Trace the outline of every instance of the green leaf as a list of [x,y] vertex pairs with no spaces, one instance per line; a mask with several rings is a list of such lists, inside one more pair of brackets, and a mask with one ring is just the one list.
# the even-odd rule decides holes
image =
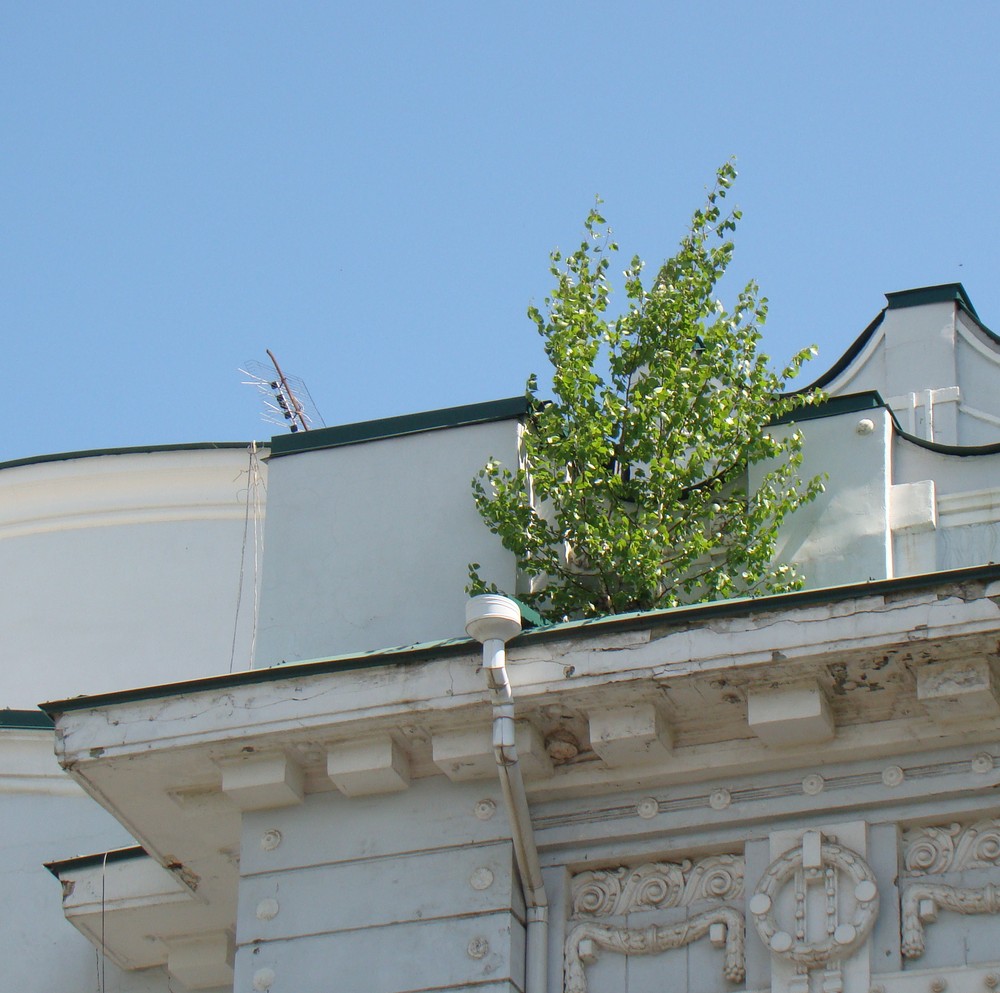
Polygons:
[[[532,410],[522,440],[521,463],[515,470],[491,460],[472,483],[474,499],[486,525],[517,558],[533,585],[519,595],[550,620],[665,607],[704,599],[790,590],[802,585],[793,568],[773,561],[779,525],[790,513],[822,492],[822,477],[800,480],[801,433],[767,431],[770,419],[817,400],[819,394],[784,396],[788,382],[814,350],[800,351],[781,374],[773,374],[758,347],[768,306],[754,282],[747,283],[729,311],[714,292],[733,258],[733,243],[724,237],[736,229],[741,211],[723,212],[723,202],[737,174],[731,160],[717,170],[716,183],[677,247],[647,284],[641,279],[646,264],[635,255],[623,270],[627,306],[622,314],[609,313],[613,291],[607,275],[619,250],[596,203],[584,222],[586,236],[573,254],[550,253],[554,288],[542,307],[527,308],[552,367],[552,402],[540,403],[536,375],[526,384]],[[748,471],[758,465],[759,488],[747,495]],[[483,588],[475,563],[470,568],[470,590]]]

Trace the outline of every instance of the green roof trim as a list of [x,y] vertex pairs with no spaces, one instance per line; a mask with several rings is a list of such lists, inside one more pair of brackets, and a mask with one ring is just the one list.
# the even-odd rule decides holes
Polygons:
[[887,311],[943,302],[955,302],[970,315],[984,333],[995,342],[1000,342],[1000,338],[982,323],[962,283],[948,283],[934,286],[912,288],[907,290],[885,293],[887,304],[852,343],[836,362],[828,370],[802,389],[791,392],[805,392],[824,388],[848,368],[857,357],[882,323]]
[[136,845],[99,853],[85,855],[43,863],[44,867],[58,879],[62,873],[78,869],[98,867],[109,864],[145,857],[151,857],[143,847]]
[[52,731],[54,726],[51,717],[39,710],[0,709],[0,729],[24,729]]
[[806,393],[818,389],[823,389],[843,372],[855,359],[860,353],[883,321],[888,308],[886,307],[875,317],[834,364],[825,372],[806,386],[790,393]]
[[949,283],[926,287],[920,287],[902,291],[893,292],[885,294],[889,310],[946,302],[957,302],[978,321],[978,316],[964,287],[961,283]]
[[888,408],[878,391],[866,391],[858,393],[829,397],[820,403],[804,405],[769,422],[775,425],[836,416],[848,413],[854,413],[873,409]]
[[[511,644],[525,644],[565,638],[575,632],[593,628],[610,631],[704,623],[716,618],[765,613],[870,596],[888,595],[949,585],[1000,580],[1000,564],[980,566],[753,598],[747,597],[662,609],[551,624],[523,631]],[[64,713],[228,688],[303,678],[312,675],[359,670],[392,664],[407,665],[437,659],[480,653],[479,644],[466,636],[435,642],[322,659],[279,664],[271,667],[180,682],[46,702],[38,706],[55,720]]]
[[525,396],[403,415],[275,436],[270,442],[271,458],[311,451],[369,442],[448,428],[461,427],[523,417],[528,413],[529,403]]
[[[98,449],[34,456],[0,462],[0,470],[22,466],[95,457],[183,451],[235,449],[248,449],[252,442],[201,442],[160,445],[152,445],[117,448]],[[258,442],[259,447],[266,449],[268,443]]]

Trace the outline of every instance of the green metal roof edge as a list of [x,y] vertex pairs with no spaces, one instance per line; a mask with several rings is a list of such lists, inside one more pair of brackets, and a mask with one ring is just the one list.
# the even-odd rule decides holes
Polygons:
[[[50,462],[81,459],[95,457],[181,451],[231,449],[247,449],[253,442],[201,442],[160,445],[154,445],[87,450],[28,457],[0,462],[0,470],[17,467]],[[258,442],[257,444],[263,448],[268,448],[268,443]]]
[[963,285],[959,282],[955,282],[932,286],[911,288],[907,290],[885,293],[888,309],[898,309],[944,302],[957,302],[973,316],[978,320],[978,316],[972,303]]
[[879,408],[888,408],[878,391],[865,391],[858,393],[829,397],[819,403],[813,404],[806,404],[770,421],[769,424],[775,425],[829,417]]
[[521,417],[528,412],[529,402],[525,396],[415,413],[276,436],[271,439],[270,459],[296,453],[344,446],[448,428],[461,427]]
[[851,365],[883,321],[886,311],[942,302],[956,302],[976,323],[981,330],[994,342],[1000,344],[1000,337],[983,324],[963,285],[958,282],[885,293],[887,304],[852,343],[836,362],[824,373],[807,385],[794,393],[805,393],[825,387]]
[[136,845],[99,853],[78,856],[60,860],[55,860],[43,863],[44,867],[58,879],[61,873],[77,869],[95,867],[145,857],[151,857],[143,847]]
[[818,389],[823,389],[849,367],[868,342],[874,333],[883,321],[888,308],[886,307],[872,320],[835,363],[826,371],[806,386],[798,390],[791,391],[792,395],[812,392]]
[[[523,631],[512,643],[516,645],[559,639],[594,628],[604,631],[663,625],[675,625],[743,614],[762,613],[822,603],[831,603],[858,597],[904,592],[955,583],[1000,580],[1000,563],[952,570],[759,597],[748,597],[552,624]],[[466,636],[417,645],[377,650],[365,653],[280,664],[270,667],[179,682],[46,702],[38,706],[54,719],[64,713],[212,690],[301,678],[310,675],[359,670],[390,664],[412,664],[428,660],[478,652],[479,644]]]
[[0,729],[27,729],[52,731],[54,726],[51,717],[39,710],[0,709]]

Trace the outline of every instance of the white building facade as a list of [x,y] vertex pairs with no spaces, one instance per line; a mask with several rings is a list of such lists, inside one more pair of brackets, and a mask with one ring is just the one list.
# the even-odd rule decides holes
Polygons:
[[[528,629],[506,646],[517,754],[530,814],[527,842],[498,774],[482,645],[462,634],[468,562],[515,596],[518,565],[478,521],[468,482],[489,457],[516,463],[524,402],[511,400],[275,438],[259,460],[245,446],[91,455],[0,465],[0,573],[8,581],[9,709],[0,715],[8,828],[1,868],[23,882],[27,905],[12,954],[15,987],[64,990],[481,991],[843,991],[990,990],[1000,985],[996,935],[1000,910],[1000,706],[996,671],[1000,617],[1000,346],[958,284],[898,293],[820,383],[831,398],[796,425],[806,434],[804,474],[828,473],[827,491],[783,528],[781,558],[796,562],[808,581],[803,592]],[[537,853],[541,884],[528,879],[525,844]],[[264,519],[264,550],[251,566]]]

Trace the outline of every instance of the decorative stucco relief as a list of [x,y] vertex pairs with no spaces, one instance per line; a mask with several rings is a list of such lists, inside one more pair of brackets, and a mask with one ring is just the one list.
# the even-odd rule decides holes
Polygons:
[[[803,972],[819,968],[830,970],[857,951],[870,934],[878,912],[879,896],[873,871],[859,854],[846,847],[824,839],[819,831],[807,831],[803,837],[802,844],[782,854],[767,867],[749,903],[749,909],[760,938],[773,953],[794,963]],[[787,923],[779,920],[776,910],[779,894],[789,882],[793,889],[794,920]],[[825,896],[822,922],[810,922],[808,893],[810,885],[822,888]],[[854,905],[849,915],[842,913],[841,876],[845,876],[850,888],[848,902]],[[809,936],[821,933],[821,938]]]
[[619,917],[634,913],[688,906],[699,901],[727,901],[741,898],[744,891],[744,860],[741,855],[726,854],[676,862],[653,862],[631,867],[581,871],[571,879],[572,917],[583,921],[570,929],[565,944],[565,993],[587,993],[586,964],[596,961],[598,949],[627,955],[652,954],[683,947],[707,935],[714,946],[724,948],[724,974],[731,982],[741,982],[745,975],[745,929],[743,913],[728,906],[715,907],[680,923],[631,928],[586,920],[598,917]]
[[962,870],[1000,866],[1000,818],[992,818],[966,826],[955,823],[939,826],[910,828],[902,833],[904,869],[911,875],[927,875]]
[[744,923],[742,914],[730,907],[718,907],[675,925],[634,928],[619,927],[587,921],[578,924],[570,930],[565,943],[565,980],[564,993],[588,993],[585,965],[596,960],[598,948],[628,955],[657,953],[685,946],[708,934],[714,945],[724,947],[724,976],[733,983],[742,982],[745,977]]
[[902,901],[902,954],[908,958],[916,958],[923,954],[925,947],[924,924],[936,921],[939,908],[965,915],[990,914],[1000,913],[1000,886],[988,885],[981,887],[957,887],[939,884],[916,883],[905,891]]
[[571,904],[573,918],[588,918],[618,916],[636,912],[684,906],[703,900],[729,901],[743,896],[744,861],[742,856],[725,854],[711,856],[694,861],[646,863],[637,867],[623,867],[601,870],[588,870],[574,875],[571,885]]

